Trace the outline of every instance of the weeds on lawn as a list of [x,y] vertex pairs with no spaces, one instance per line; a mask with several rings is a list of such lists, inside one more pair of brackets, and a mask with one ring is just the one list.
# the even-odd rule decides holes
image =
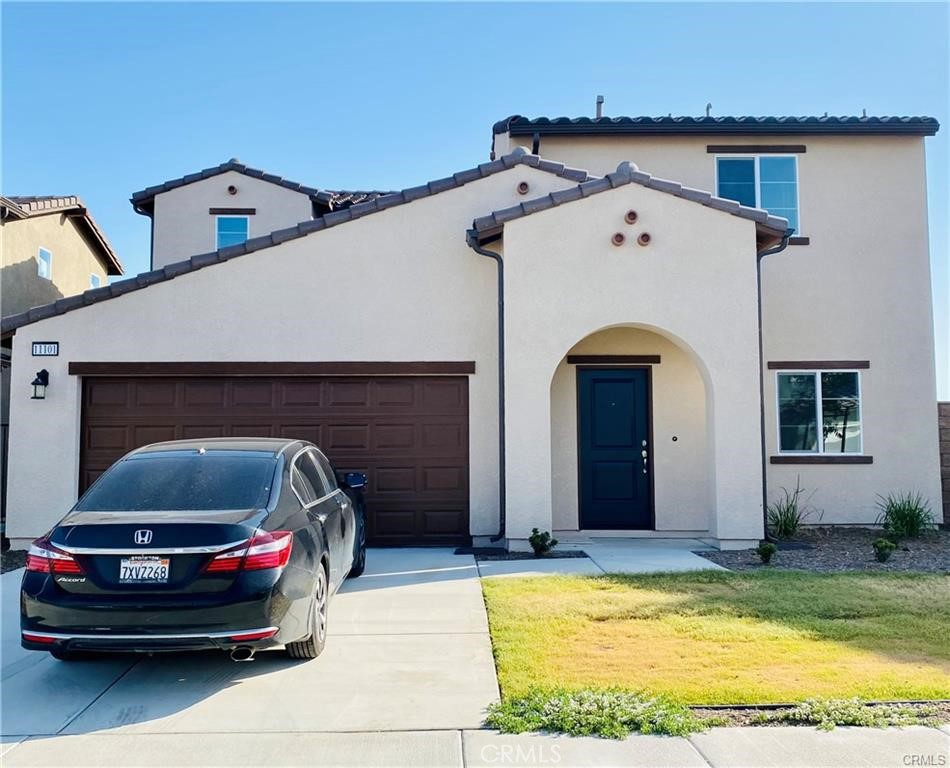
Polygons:
[[816,726],[820,730],[833,730],[835,726],[902,727],[913,725],[939,725],[939,711],[934,707],[914,707],[896,704],[869,704],[858,698],[846,699],[808,700],[791,709],[763,713],[756,719],[759,724],[781,723]]
[[682,736],[703,730],[716,723],[698,718],[686,707],[663,697],[617,690],[545,691],[535,689],[522,696],[507,699],[490,707],[486,724],[505,733],[519,733],[539,730],[566,733],[575,736],[595,735],[610,738],[621,739],[633,732]]

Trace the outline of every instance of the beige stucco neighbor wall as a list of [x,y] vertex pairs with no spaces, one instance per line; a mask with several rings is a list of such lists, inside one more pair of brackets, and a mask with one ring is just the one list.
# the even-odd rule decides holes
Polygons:
[[[707,144],[805,144],[807,152],[797,154],[801,234],[810,238],[810,245],[790,246],[785,252],[765,258],[763,265],[763,328],[766,360],[869,360],[871,368],[861,374],[864,416],[864,451],[873,457],[873,464],[841,466],[769,465],[768,482],[772,499],[781,487],[793,487],[799,475],[803,486],[815,492],[813,504],[824,511],[824,523],[870,523],[876,519],[875,494],[901,489],[920,490],[937,509],[940,499],[933,327],[928,236],[924,140],[919,137],[802,136],[622,137],[542,137],[540,151],[543,156],[599,174],[614,170],[621,160],[630,160],[649,173],[702,189],[716,191],[715,156],[706,152]],[[774,371],[765,371],[767,452],[777,453]],[[525,142],[524,137],[496,136],[496,151]]]
[[[477,373],[470,377],[470,458],[471,524],[473,534],[495,534],[498,525],[496,272],[494,262],[471,251],[463,235],[477,215],[519,202],[516,187],[524,179],[541,194],[570,185],[565,179],[521,165],[433,197],[426,198],[151,286],[146,289],[17,329],[14,340],[13,381],[22,381],[31,369],[30,345],[32,340],[59,340],[61,356],[45,361],[52,377],[45,401],[30,401],[28,387],[15,386],[11,395],[11,452],[9,468],[8,536],[23,541],[46,531],[75,501],[78,484],[81,379],[67,374],[69,361],[406,361],[475,360]],[[333,275],[345,275],[343,290],[327,282]]]
[[[762,535],[756,300],[755,235],[753,223],[638,185],[632,184],[505,224],[504,247],[506,265],[507,503],[509,543],[521,549],[532,527],[551,529],[554,509],[552,468],[552,380],[566,352],[595,331],[619,325],[639,324],[674,341],[688,352],[705,383],[709,500],[703,507],[710,513],[705,528],[726,547],[748,545]],[[625,225],[623,213],[632,208],[640,213],[637,225]],[[643,248],[635,243],[641,230],[654,236],[650,246]],[[610,237],[619,230],[628,236],[623,247],[612,246]],[[660,435],[667,433],[667,425],[657,424]]]
[[[661,363],[651,366],[653,440],[650,448],[654,485],[655,529],[659,531],[687,531],[706,534],[713,509],[708,476],[710,468],[706,422],[705,388],[701,375],[687,352],[665,337],[653,332],[631,327],[615,327],[593,334],[571,348],[568,355],[660,355]],[[578,530],[577,366],[568,364],[565,356],[557,367],[551,386],[552,432],[552,515],[554,530]]]
[[[78,229],[74,219],[56,213],[5,222],[0,228],[0,252],[2,256],[2,272],[0,276],[0,313],[4,316],[25,312],[32,307],[49,303],[61,298],[77,294],[91,288],[91,275],[98,275],[102,286],[108,284],[108,272]],[[52,280],[47,280],[38,276],[38,253],[40,246],[52,252]]]
[[[255,208],[257,213],[249,216],[249,238],[265,235],[312,218],[312,204],[308,195],[235,172],[229,172],[191,183],[156,196],[154,203],[153,226],[153,265],[156,269],[198,254],[216,250],[216,216],[209,214],[209,208]],[[237,193],[231,196],[226,190],[230,185],[237,186]]]

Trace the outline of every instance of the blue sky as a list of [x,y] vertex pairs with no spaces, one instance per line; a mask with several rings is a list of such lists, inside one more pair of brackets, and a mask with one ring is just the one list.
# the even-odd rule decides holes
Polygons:
[[132,274],[148,269],[149,223],[127,203],[131,192],[238,156],[244,162],[318,187],[403,188],[486,160],[492,122],[513,113],[540,116],[591,114],[596,93],[607,96],[607,114],[702,114],[708,101],[718,114],[928,114],[945,126],[927,145],[938,340],[940,396],[950,398],[947,239],[948,113],[948,7],[945,3],[729,4],[476,4],[170,3],[2,3],[2,191],[8,194],[81,194]]

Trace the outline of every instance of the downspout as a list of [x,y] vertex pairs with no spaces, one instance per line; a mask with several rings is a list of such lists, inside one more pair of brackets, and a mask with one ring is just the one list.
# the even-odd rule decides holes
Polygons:
[[760,426],[761,471],[762,489],[762,508],[764,540],[770,541],[768,526],[767,458],[767,452],[764,384],[765,380],[764,367],[763,317],[762,302],[762,261],[764,257],[784,251],[788,247],[788,242],[794,231],[793,229],[786,229],[778,245],[758,253],[756,262],[757,272],[758,345],[759,351]]
[[504,263],[501,255],[482,247],[479,243],[477,230],[471,229],[466,232],[466,242],[476,253],[494,260],[497,265],[497,297],[498,315],[497,319],[498,333],[498,398],[499,416],[498,420],[499,438],[499,529],[497,534],[491,537],[490,541],[494,543],[504,538],[506,531],[506,454],[505,431],[505,383],[504,304]]

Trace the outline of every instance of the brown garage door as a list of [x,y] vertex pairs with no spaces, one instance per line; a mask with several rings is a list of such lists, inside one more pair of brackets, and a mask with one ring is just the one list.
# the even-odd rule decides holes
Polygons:
[[457,544],[469,541],[468,382],[465,377],[362,377],[208,378],[134,377],[84,378],[80,472],[81,492],[125,452],[150,443],[175,439],[229,436],[289,437],[311,441],[323,449],[339,471],[360,471],[367,474],[368,537],[373,544]]

